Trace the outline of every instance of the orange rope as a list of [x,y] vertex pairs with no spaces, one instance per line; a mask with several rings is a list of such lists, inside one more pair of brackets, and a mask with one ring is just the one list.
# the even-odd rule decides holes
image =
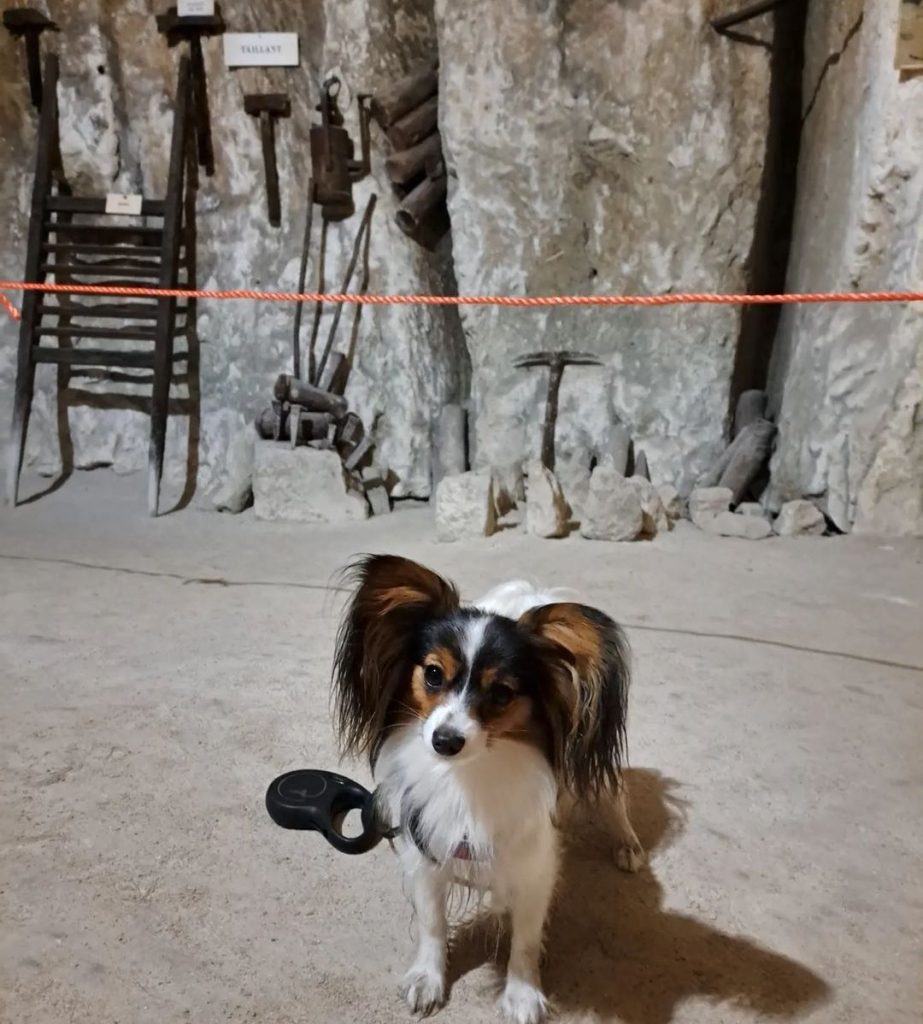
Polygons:
[[[0,281],[0,291],[42,292],[151,298],[165,297],[228,300],[246,300],[280,302],[302,302],[349,303],[363,305],[492,306],[528,308],[570,306],[624,306],[647,307],[712,304],[721,305],[855,303],[894,303],[923,301],[923,292],[839,292],[751,295],[743,294],[683,293],[652,295],[488,296],[395,295],[277,292],[245,289],[217,290],[168,289],[128,286],[94,285],[67,283],[35,283]],[[14,320],[19,320],[19,314],[12,302],[0,293],[0,304]]]

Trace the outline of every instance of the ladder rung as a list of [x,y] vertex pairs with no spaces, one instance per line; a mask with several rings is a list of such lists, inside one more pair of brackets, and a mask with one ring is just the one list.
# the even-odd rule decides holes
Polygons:
[[44,252],[58,254],[91,255],[121,257],[148,257],[155,256],[159,251],[160,245],[100,244],[78,242],[65,243],[45,243],[42,247]]
[[128,352],[103,349],[76,348],[56,348],[33,346],[32,353],[34,361],[38,363],[47,363],[106,367],[113,366],[124,367],[153,368],[154,353],[150,351],[144,352]]
[[[33,361],[37,363],[47,363],[104,367],[154,368],[154,351],[142,351],[130,352],[105,349],[75,348],[57,348],[33,346],[32,351]],[[172,363],[187,361],[188,356],[187,352],[175,352],[172,356]]]
[[[68,213],[92,213],[106,215],[106,197],[80,197],[59,195],[47,197],[45,205],[48,211]],[[165,201],[142,198],[141,216],[163,216],[165,209]]]
[[60,264],[50,263],[44,263],[40,268],[43,273],[56,273],[60,271],[66,271],[68,279],[75,279],[81,277],[96,277],[114,273],[122,274],[126,277],[153,280],[159,280],[161,268],[160,264],[152,264],[147,268],[120,264],[116,266],[108,265],[101,265],[64,263]]
[[[62,304],[57,306],[41,304],[38,310],[38,315],[79,318],[156,320],[158,315],[157,304],[147,305],[140,303],[131,303],[86,305],[75,303]],[[177,315],[186,314],[186,307],[176,307]]]
[[163,234],[163,228],[159,227],[104,224],[79,224],[68,222],[59,223],[51,220],[45,220],[43,224],[44,234],[79,234],[102,238],[130,238],[138,236],[149,237],[160,239]]
[[123,328],[113,328],[86,326],[53,327],[39,326],[35,327],[33,333],[35,337],[46,336],[69,338],[89,338],[131,340],[143,341],[156,339],[156,332],[154,328],[131,327]]

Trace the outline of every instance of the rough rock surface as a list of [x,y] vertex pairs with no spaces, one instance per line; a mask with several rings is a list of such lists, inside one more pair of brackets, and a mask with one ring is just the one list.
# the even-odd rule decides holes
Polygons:
[[252,428],[235,434],[228,448],[224,473],[217,488],[208,495],[206,503],[217,511],[239,513],[251,504],[253,497],[253,480],[256,438],[256,431]]
[[[436,52],[431,3],[414,0],[355,2],[268,0],[257,7],[232,0],[222,5],[226,22],[235,32],[282,28],[300,33],[301,69],[226,70],[220,40],[204,41],[216,169],[214,178],[201,177],[198,201],[198,281],[201,287],[295,289],[305,213],[307,135],[322,78],[334,70],[344,82],[341,98],[350,132],[357,138],[355,94],[389,83],[417,61]],[[101,195],[109,191],[139,191],[156,196],[164,190],[179,47],[168,50],[153,21],[164,5],[153,0],[129,0],[115,5],[93,0],[78,4],[57,0],[46,5],[62,32],[52,39],[61,55],[60,107],[64,164],[77,194]],[[346,394],[378,441],[377,459],[396,475],[395,495],[429,494],[431,426],[441,405],[463,398],[468,360],[456,312],[420,307],[369,307],[362,313],[356,357]],[[221,483],[229,447],[268,400],[274,374],[291,370],[292,305],[233,302],[199,304],[197,328],[201,346],[198,472],[200,494]],[[5,213],[0,278],[21,277],[35,148],[33,111],[28,103],[22,44],[0,31],[0,197]],[[387,143],[373,128],[373,174],[355,189],[359,212],[373,191],[380,197],[372,229],[370,289],[381,292],[439,292],[453,289],[448,243],[434,257],[408,241],[393,222],[394,203],[383,169]],[[146,467],[149,419],[143,412],[82,406],[70,412],[76,466],[110,464],[122,472]],[[276,230],[266,220],[263,164],[257,123],[243,112],[243,93],[284,90],[290,94],[294,111],[276,127],[283,224]],[[54,469],[58,451],[53,372],[41,367],[27,450],[28,462]],[[17,331],[0,312],[0,441],[9,429]],[[340,288],[359,216],[329,229],[326,283]],[[170,417],[165,476],[180,481],[186,473],[187,417]],[[345,344],[353,318],[345,311],[338,339]],[[324,341],[333,311],[324,314],[320,337]],[[317,269],[311,260],[309,286],[317,282]],[[89,391],[113,390],[90,383]],[[319,219],[315,218],[315,256]]]
[[774,529],[766,519],[750,515],[743,515],[728,511],[724,511],[711,516],[704,516],[699,519],[697,525],[706,532],[722,536],[756,540],[763,539],[772,535]]
[[773,525],[775,532],[781,536],[791,536],[808,534],[819,535],[824,534],[826,527],[826,522],[822,513],[812,502],[805,500],[793,500],[783,505]]
[[512,509],[525,501],[526,495],[522,463],[515,462],[491,468],[491,473],[494,497],[498,518],[505,515]]
[[610,467],[597,465],[591,477],[589,491],[580,525],[580,534],[587,539],[620,541],[635,540],[641,535],[644,525],[644,517],[639,489],[629,480]]
[[681,518],[682,514],[682,499],[674,486],[669,484],[663,484],[657,488],[659,496],[669,518],[675,520]]
[[645,537],[652,538],[659,532],[668,532],[671,528],[671,523],[659,494],[657,490],[651,482],[642,476],[635,475],[629,478],[629,482],[634,486],[638,493],[641,503],[643,518],[642,532]]
[[574,453],[569,457],[557,459],[555,465],[555,475],[560,484],[573,515],[578,521],[581,517],[589,491],[591,472],[591,454],[587,451]]
[[[923,214],[923,79],[900,82],[893,66],[900,4],[891,0],[843,0],[811,5],[808,22],[804,128],[794,240],[787,282],[788,291],[916,289],[923,275],[923,236],[918,228]],[[879,533],[923,534],[923,309],[919,304],[799,307],[785,309],[770,383],[780,431],[772,469],[773,504],[805,496],[815,498],[840,529]]]
[[560,484],[553,473],[548,470],[540,461],[535,460],[528,465],[526,501],[526,532],[540,537],[553,538],[565,536],[567,532],[570,511]]
[[[767,120],[768,70],[766,49],[738,44],[711,32],[702,0],[648,0],[644,3],[589,0],[565,4],[518,0],[473,0],[463,5],[436,0],[440,49],[440,123],[449,172],[455,267],[460,293],[539,294],[653,292],[688,289],[730,291],[742,288],[760,182]],[[620,418],[647,455],[653,479],[686,488],[722,451],[730,377],[739,322],[739,309],[690,307],[679,310],[505,310],[466,307],[462,313],[471,358],[475,465],[538,454],[547,370],[513,368],[513,358],[533,350],[559,347],[593,352],[604,361],[601,367],[569,367],[564,374],[557,427],[557,457],[598,444],[609,424]]]
[[305,447],[292,448],[286,443],[262,441],[255,445],[253,479],[254,513],[260,519],[310,523],[336,523],[365,519],[368,513],[364,499],[347,490],[342,464],[336,452]]
[[742,502],[735,509],[736,513],[742,515],[746,516],[766,518],[766,514],[762,505],[758,502]]
[[728,510],[732,499],[732,493],[729,488],[716,487],[694,488],[689,498],[689,512],[690,518],[696,525],[701,526],[703,521]]
[[497,528],[497,519],[493,483],[490,472],[470,472],[443,477],[437,487],[435,497],[435,512],[437,539],[445,542],[494,534]]

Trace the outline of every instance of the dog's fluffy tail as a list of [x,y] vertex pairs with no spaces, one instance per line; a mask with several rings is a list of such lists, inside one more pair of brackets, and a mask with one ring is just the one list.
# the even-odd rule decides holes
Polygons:
[[477,608],[487,613],[500,615],[516,620],[531,609],[554,603],[577,600],[577,593],[567,588],[542,589],[527,580],[513,580],[500,584],[493,588],[474,603]]

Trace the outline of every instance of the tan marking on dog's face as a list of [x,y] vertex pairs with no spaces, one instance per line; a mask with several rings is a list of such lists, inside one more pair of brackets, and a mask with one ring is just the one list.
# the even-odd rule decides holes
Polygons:
[[527,697],[518,694],[504,709],[480,717],[485,729],[490,737],[495,739],[500,737],[525,739],[529,737],[531,722],[532,701]]
[[[424,656],[423,663],[414,667],[411,682],[411,692],[412,702],[418,712],[425,718],[444,700],[449,685],[458,673],[460,666],[452,652],[442,646],[433,649]],[[426,666],[435,665],[442,671],[444,683],[439,690],[434,690],[427,686],[425,679]]]

